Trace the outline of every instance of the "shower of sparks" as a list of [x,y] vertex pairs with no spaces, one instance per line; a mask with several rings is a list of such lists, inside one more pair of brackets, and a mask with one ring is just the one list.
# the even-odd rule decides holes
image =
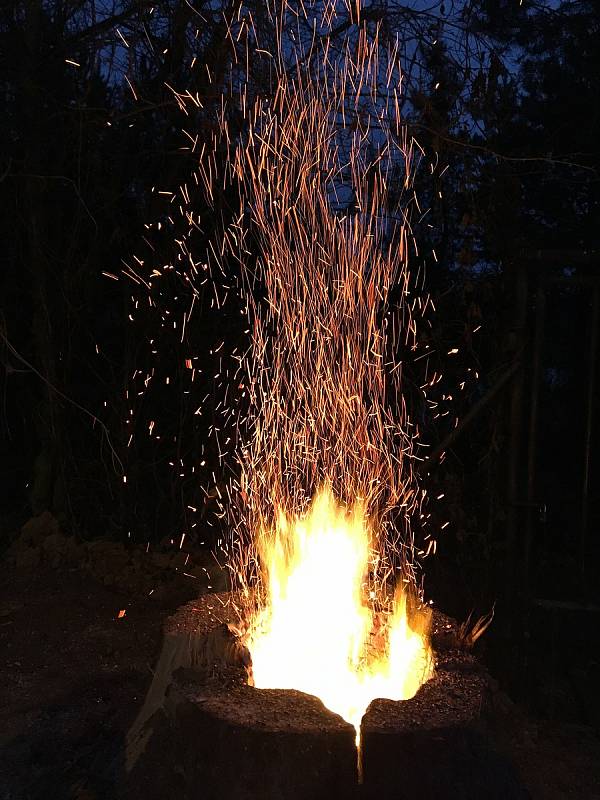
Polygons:
[[[247,586],[262,581],[261,536],[269,536],[279,512],[293,516],[303,512],[322,485],[330,485],[337,500],[349,507],[360,499],[375,532],[370,555],[370,591],[376,598],[394,570],[401,567],[404,580],[413,579],[413,542],[410,520],[419,510],[420,496],[412,468],[416,428],[410,424],[402,392],[402,365],[397,359],[398,350],[409,351],[416,343],[407,263],[409,230],[405,195],[410,191],[413,154],[399,112],[401,73],[395,49],[382,46],[378,25],[359,24],[355,7],[341,9],[357,23],[333,57],[326,36],[314,36],[306,47],[299,44],[300,36],[286,38],[285,3],[274,25],[278,48],[269,58],[271,93],[252,97],[243,83],[238,103],[244,110],[243,136],[233,136],[224,117],[210,154],[202,154],[199,173],[208,194],[218,172],[215,153],[227,147],[226,180],[236,188],[240,203],[221,240],[221,258],[235,259],[251,328],[251,348],[240,358],[239,383],[247,393],[247,413],[239,428],[240,477],[233,482],[229,503],[236,529],[235,578]],[[318,4],[323,13],[315,28],[336,24],[337,3]]]
[[[155,189],[169,204],[168,214],[148,229],[170,228],[179,214],[187,229],[176,237],[178,252],[175,262],[150,267],[139,257],[121,271],[148,295],[133,299],[132,320],[143,303],[159,311],[162,326],[177,331],[183,344],[203,307],[221,312],[236,302],[246,322],[244,343],[232,349],[225,336],[209,350],[214,363],[211,435],[218,461],[231,477],[223,484],[213,472],[206,493],[228,525],[229,538],[219,542],[233,583],[247,600],[242,615],[248,623],[248,641],[259,654],[275,618],[271,613],[277,591],[293,580],[304,529],[323,497],[328,497],[328,530],[337,532],[345,516],[361,516],[359,555],[349,568],[358,574],[360,594],[354,612],[368,623],[357,639],[356,673],[361,681],[393,646],[395,632],[403,628],[407,641],[406,593],[417,593],[417,558],[436,551],[436,538],[428,533],[418,545],[412,532],[427,523],[414,465],[418,459],[419,427],[410,416],[402,358],[417,356],[417,322],[432,304],[408,272],[409,252],[416,253],[409,221],[410,208],[419,206],[411,186],[414,163],[421,151],[404,124],[399,45],[373,11],[361,14],[359,2],[333,0],[301,3],[267,0],[258,19],[240,2],[223,15],[222,27],[232,53],[229,65],[197,63],[207,92],[172,92],[189,122],[184,133],[197,167],[180,190]],[[313,574],[302,590],[314,592],[324,616],[332,604],[326,577],[341,569],[335,549],[317,576]],[[397,699],[413,694],[432,669],[424,636],[419,634],[410,688],[394,689]],[[182,364],[191,394],[203,369],[193,353]],[[382,618],[387,637],[374,657],[369,656],[374,625]],[[351,713],[354,725],[382,685],[377,680]],[[184,311],[166,301],[173,288],[191,300]],[[142,396],[158,372],[133,375]],[[426,376],[423,393],[442,380],[436,373]],[[160,421],[147,423],[149,436],[160,437]],[[170,462],[183,478],[187,470],[181,457]],[[211,389],[197,401],[196,414],[201,416]],[[191,471],[205,469],[207,458],[203,451]],[[356,595],[356,585],[349,580],[347,591]],[[160,376],[167,386],[172,376]]]

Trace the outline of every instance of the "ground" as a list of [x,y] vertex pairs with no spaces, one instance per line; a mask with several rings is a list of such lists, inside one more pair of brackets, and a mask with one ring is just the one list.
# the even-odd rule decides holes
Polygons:
[[[45,562],[27,566],[6,558],[0,564],[3,579],[0,588],[0,800],[109,800],[114,797],[114,774],[119,767],[124,736],[146,693],[160,645],[162,622],[180,604],[207,588],[190,578],[163,582],[155,591],[137,588],[134,593],[116,585],[106,586],[87,569],[62,563],[54,566]],[[590,728],[533,720],[507,702],[512,723],[500,732],[501,745],[509,750],[534,800],[557,800],[561,798],[600,799],[600,740]]]
[[35,800],[41,798],[89,800],[111,796],[111,786],[124,735],[143,698],[148,685],[161,636],[161,624],[166,615],[184,599],[179,592],[162,594],[160,598],[134,596],[107,588],[81,571],[40,568],[25,573],[15,570],[6,576],[0,589],[0,703],[2,722],[0,729],[0,800]]

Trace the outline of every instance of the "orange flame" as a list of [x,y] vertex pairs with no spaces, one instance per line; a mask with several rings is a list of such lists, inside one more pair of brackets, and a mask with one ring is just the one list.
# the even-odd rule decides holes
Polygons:
[[372,607],[364,602],[365,579],[374,556],[370,544],[370,534],[362,504],[358,501],[349,511],[337,504],[330,489],[326,486],[316,496],[308,513],[302,518],[290,519],[281,511],[273,532],[262,536],[260,549],[266,578],[267,602],[254,618],[247,639],[252,658],[254,685],[260,688],[296,689],[319,697],[329,709],[339,714],[356,728],[358,741],[361,720],[370,702],[378,696],[399,700],[411,698],[433,672],[433,661],[423,624],[420,631],[409,625],[405,593],[397,593],[382,634],[377,634],[378,618]]

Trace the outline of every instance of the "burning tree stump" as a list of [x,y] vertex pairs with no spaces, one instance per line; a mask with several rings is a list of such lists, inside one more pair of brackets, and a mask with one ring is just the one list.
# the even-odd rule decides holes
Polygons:
[[238,619],[235,594],[208,595],[181,608],[166,624],[163,648],[146,702],[128,735],[123,796],[129,800],[155,800],[176,796],[180,800],[315,800],[337,798],[402,798],[474,800],[482,797],[506,800],[525,797],[508,765],[493,752],[486,737],[484,724],[491,683],[474,659],[454,649],[455,625],[443,615],[434,614],[434,643],[438,664],[435,676],[409,701],[375,700],[363,718],[361,756],[363,783],[359,786],[354,728],[312,696],[294,691],[254,688],[248,685],[249,654],[241,644],[234,627]]

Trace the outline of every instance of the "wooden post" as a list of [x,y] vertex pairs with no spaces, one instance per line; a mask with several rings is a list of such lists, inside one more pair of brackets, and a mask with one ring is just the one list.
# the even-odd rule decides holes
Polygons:
[[525,329],[527,314],[528,279],[525,266],[521,265],[518,269],[513,267],[515,283],[513,323],[511,332],[513,337],[510,346],[513,357],[522,363],[514,375],[509,411],[507,497],[507,530],[506,534],[507,554],[507,585],[508,597],[516,598],[521,570],[517,567],[522,556],[522,542],[519,533],[519,514],[521,462],[521,443],[524,389],[523,352],[525,348]]
[[524,552],[523,559],[522,580],[527,581],[529,577],[529,567],[533,535],[533,524],[536,495],[536,480],[537,430],[539,399],[539,392],[542,358],[543,336],[545,320],[546,296],[546,287],[540,283],[537,290],[535,308],[535,329],[532,350],[532,366],[530,396],[527,472],[527,509]]
[[579,565],[582,582],[585,582],[586,562],[586,547],[589,523],[589,491],[591,456],[596,376],[597,370],[598,332],[600,318],[600,286],[597,282],[593,290],[589,358],[586,426],[584,444],[584,463],[582,493],[582,505]]

